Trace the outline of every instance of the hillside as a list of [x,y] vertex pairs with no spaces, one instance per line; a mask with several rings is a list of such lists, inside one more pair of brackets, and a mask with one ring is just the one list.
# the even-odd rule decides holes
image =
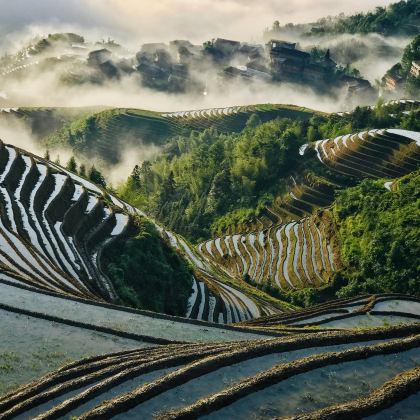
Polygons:
[[58,165],[11,146],[2,143],[0,156],[1,222],[2,248],[0,252],[1,272],[2,279],[15,284],[25,284],[52,293],[102,302],[107,301],[177,315],[210,320],[221,323],[243,320],[282,309],[282,303],[250,288],[243,293],[233,285],[224,284],[225,279],[213,275],[188,246],[187,242],[147,220],[140,211],[109,194],[91,182],[64,169]]
[[[206,178],[205,164],[241,175],[241,195],[252,206],[254,188],[271,188],[271,196],[245,220],[229,219],[226,208],[218,207],[224,221],[215,226],[221,233],[194,245],[178,232],[174,233],[161,215],[155,220],[109,191],[58,165],[8,144],[0,144],[0,269],[0,314],[7,339],[1,343],[0,418],[47,418],[65,417],[90,418],[233,418],[250,416],[324,419],[347,413],[351,418],[415,413],[418,408],[420,308],[417,295],[419,138],[416,101],[402,101],[331,115],[314,114],[308,119],[279,118],[265,122],[252,112],[240,133],[221,133],[212,128],[171,139],[164,154],[149,164],[152,173],[164,162],[184,170],[198,192],[205,190],[196,173]],[[146,190],[145,165],[136,169],[120,192],[136,202]],[[178,200],[179,172],[153,180],[164,192],[148,200]],[[222,177],[209,197],[216,201],[227,190]],[[374,122],[400,128],[370,129]],[[183,153],[193,160],[182,166]],[[320,134],[333,134],[320,141]]]
[[71,148],[76,155],[100,157],[104,162],[116,164],[120,159],[122,151],[128,148],[146,144],[165,145],[168,140],[177,135],[187,135],[194,130],[202,131],[207,128],[214,127],[220,132],[238,132],[242,130],[251,115],[256,113],[264,122],[279,117],[290,117],[303,120],[308,119],[317,112],[299,107],[279,105],[255,105],[246,107],[236,107],[169,113],[148,111],[133,109],[118,109],[104,111],[74,120],[64,126],[44,139],[43,144],[50,149],[66,146]]
[[[0,420],[420,420],[420,0],[335,1],[181,0],[43,1],[3,2],[0,17]],[[261,33],[266,24],[275,20],[273,26]]]
[[[416,168],[410,164],[409,153],[415,153],[415,142],[407,140],[411,145],[387,141],[385,145],[371,143],[369,131],[377,127],[397,127],[413,130],[419,130],[417,119],[419,104],[414,100],[380,104],[376,107],[357,108],[351,112],[327,115],[317,114],[306,120],[280,118],[263,123],[257,115],[252,114],[241,133],[221,133],[214,129],[208,129],[201,132],[174,138],[157,158],[138,167],[126,183],[118,189],[121,196],[135,204],[173,230],[182,234],[195,243],[224,234],[251,232],[275,224],[298,220],[312,214],[315,209],[331,205],[336,191],[356,184],[365,177],[398,177]],[[337,144],[337,156],[328,156],[323,160],[317,159],[316,151],[319,145]],[[366,143],[355,134],[347,147],[347,137],[344,145],[341,136],[359,132],[368,139]],[[357,162],[369,155],[368,169],[364,171]],[[403,163],[404,153],[408,154],[407,163]],[[320,138],[332,140],[321,143]],[[353,169],[347,167],[350,159]],[[373,138],[381,136],[379,131]],[[376,159],[374,153],[380,153]]]
[[291,30],[298,31],[307,36],[319,35],[348,34],[363,33],[361,34],[374,33],[378,33],[387,36],[410,35],[417,35],[420,24],[420,14],[417,0],[403,0],[393,3],[386,7],[378,7],[374,10],[367,13],[359,13],[348,16],[341,15],[322,18],[313,23],[281,26],[275,23],[272,29],[265,32],[266,38],[274,38]]
[[420,90],[420,80],[412,71],[414,64],[420,60],[420,36],[418,35],[405,47],[401,60],[390,68],[382,79],[382,86],[386,95],[394,97],[403,92],[413,97],[418,97]]

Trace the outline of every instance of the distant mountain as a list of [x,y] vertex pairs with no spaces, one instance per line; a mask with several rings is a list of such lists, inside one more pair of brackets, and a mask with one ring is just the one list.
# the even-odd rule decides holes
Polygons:
[[265,32],[265,38],[275,38],[283,33],[289,32],[299,33],[309,36],[313,35],[354,34],[359,33],[363,34],[372,33],[376,33],[388,36],[405,35],[403,36],[417,35],[420,28],[420,10],[418,0],[403,0],[384,7],[378,7],[373,11],[366,13],[360,13],[349,16],[342,15],[334,17],[329,17],[321,18],[316,22],[308,24],[299,24],[295,25],[291,22],[281,27],[277,20],[271,29]]

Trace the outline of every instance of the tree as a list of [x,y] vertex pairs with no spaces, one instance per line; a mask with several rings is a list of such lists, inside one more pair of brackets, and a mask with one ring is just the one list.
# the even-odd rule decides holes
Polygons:
[[79,170],[79,175],[85,177],[86,177],[86,168],[84,164],[81,164]]
[[71,172],[77,173],[77,163],[74,157],[75,156],[72,156],[67,163],[66,168],[67,169]]
[[401,62],[402,67],[405,73],[409,73],[409,72],[411,68],[412,62],[420,59],[420,35],[416,37],[415,37],[413,41],[405,48]]
[[153,185],[153,178],[152,165],[150,161],[147,160],[142,163],[140,170],[140,179],[142,182],[145,192],[148,193],[152,191]]
[[96,184],[101,186],[105,188],[106,187],[106,183],[104,178],[99,170],[96,169],[94,165],[93,165],[89,171],[88,178],[90,180]]
[[307,132],[307,136],[308,142],[312,142],[316,140],[317,140],[318,134],[318,133],[315,127],[311,125],[311,127],[310,125]]
[[246,124],[246,128],[249,129],[253,129],[262,124],[260,117],[256,114],[254,112],[249,118]]
[[174,178],[174,174],[171,170],[168,176],[164,182],[162,186],[161,195],[165,200],[165,201],[169,201],[174,197],[176,190],[176,184]]
[[128,180],[130,188],[136,190],[140,190],[141,186],[141,180],[140,175],[141,177],[141,171],[139,166],[137,165],[135,165],[135,166],[130,176],[129,175],[129,180]]
[[220,214],[226,210],[231,194],[230,174],[228,170],[225,169],[218,173],[217,173],[213,180],[207,200],[207,204],[206,213],[211,214]]
[[328,48],[325,54],[325,60],[330,60],[331,56],[330,52],[330,48],[329,50]]

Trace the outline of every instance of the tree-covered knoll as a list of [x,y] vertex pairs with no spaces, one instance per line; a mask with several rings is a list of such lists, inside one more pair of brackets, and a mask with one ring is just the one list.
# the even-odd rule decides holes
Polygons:
[[288,192],[287,178],[291,175],[311,171],[322,176],[327,169],[314,157],[301,157],[298,152],[299,147],[305,143],[324,138],[331,138],[369,128],[381,128],[396,127],[418,129],[418,118],[400,113],[397,106],[380,106],[375,109],[358,108],[351,114],[344,117],[316,115],[306,121],[298,121],[287,119],[278,119],[262,124],[255,115],[250,118],[246,127],[240,134],[221,134],[214,129],[208,129],[202,132],[194,132],[189,136],[180,136],[172,139],[161,156],[151,163],[147,161],[136,167],[126,183],[120,187],[119,194],[129,202],[142,208],[169,228],[195,241],[211,237],[233,225],[250,221],[277,196]]
[[172,315],[184,316],[187,310],[187,303],[192,289],[192,273],[190,269],[181,258],[161,237],[152,223],[142,218],[136,218],[136,235],[128,239],[124,238],[115,240],[110,246],[106,248],[102,256],[103,265],[117,292],[123,304],[140,309],[145,309]]

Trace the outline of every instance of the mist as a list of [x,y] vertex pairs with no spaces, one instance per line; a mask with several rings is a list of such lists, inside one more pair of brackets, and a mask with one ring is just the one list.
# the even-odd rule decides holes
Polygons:
[[[122,139],[122,144],[127,144],[120,154],[119,162],[115,165],[111,165],[98,158],[94,158],[86,159],[86,157],[79,154],[75,154],[70,148],[62,147],[57,147],[48,150],[51,161],[57,162],[64,167],[66,166],[71,157],[75,157],[79,167],[82,163],[88,170],[92,165],[104,172],[107,183],[114,187],[119,185],[126,180],[131,173],[135,165],[139,165],[146,160],[153,161],[163,149],[155,144],[145,144],[142,139],[129,137]],[[4,142],[40,157],[44,157],[48,149],[31,132],[30,128],[21,120],[9,114],[6,118],[0,118],[0,140]]]
[[[347,14],[370,10],[377,6],[385,6],[393,2],[388,0],[356,0],[342,4],[332,0],[318,0],[315,6],[311,0],[291,0],[287,2],[272,0],[184,0],[151,2],[144,0],[46,0],[39,2],[27,0],[6,1],[0,0],[3,14],[0,18],[0,53],[16,51],[35,37],[43,37],[50,33],[63,32],[74,32],[84,36],[89,43],[110,37],[124,45],[133,56],[143,42],[165,42],[179,38],[188,39],[197,44],[216,37],[224,37],[245,41],[263,42],[263,31],[277,19],[283,24],[292,21],[296,23],[309,22],[328,15]],[[93,106],[142,108],[159,111],[170,111],[264,103],[283,103],[301,105],[327,112],[349,109],[344,92],[335,91],[329,96],[321,95],[306,86],[232,82],[228,88],[219,86],[214,71],[195,75],[207,88],[208,95],[165,93],[143,87],[138,77],[131,77],[98,85],[69,86],[61,83],[57,73],[46,68],[37,69],[35,65],[25,78],[7,80],[6,86],[0,86],[0,107],[36,106],[53,107],[72,107]],[[331,48],[335,60],[344,65],[345,57],[335,57],[344,43],[359,42],[366,46],[365,53],[351,64],[360,70],[361,75],[373,83],[398,61],[408,40],[397,38],[384,38],[378,35],[346,35],[330,37],[296,39],[296,35],[290,35],[291,40],[298,41],[301,47],[308,49],[314,45],[324,48]],[[390,54],[377,54],[378,45],[389,47]]]
[[42,146],[38,140],[34,138],[28,126],[22,121],[12,116],[8,116],[5,118],[0,116],[0,138],[4,143],[9,144],[27,151],[41,157],[45,154],[46,148]]
[[260,103],[272,103],[301,105],[327,112],[337,110],[337,103],[344,107],[345,92],[336,91],[339,99],[318,94],[308,87],[292,84],[285,84],[278,85],[259,82],[248,83],[240,80],[233,80],[224,85],[219,85],[215,75],[208,74],[205,80],[207,87],[207,95],[194,93],[174,94],[154,90],[141,86],[140,80],[136,77],[128,77],[118,81],[111,81],[101,85],[66,86],[62,83],[54,72],[38,72],[33,68],[30,76],[23,79],[9,82],[5,91],[7,99],[0,98],[0,105],[10,107],[34,106],[51,107],[83,107],[98,106],[147,109],[161,112],[255,104]]
[[[263,43],[264,30],[277,20],[283,25],[289,22],[300,23],[312,22],[322,17],[341,13],[352,14],[391,4],[393,0],[355,0],[341,4],[333,0],[318,0],[315,8],[313,0],[291,0],[287,2],[275,0],[184,0],[152,2],[145,0],[45,0],[38,2],[31,0],[17,0],[13,2],[0,0],[2,14],[0,18],[0,56],[6,53],[15,53],[34,39],[41,39],[51,33],[70,32],[81,34],[93,48],[96,41],[110,37],[125,47],[118,58],[133,57],[144,42],[166,42],[176,39],[187,39],[196,44],[219,37],[248,42]],[[232,79],[224,83],[220,83],[219,70],[209,64],[191,70],[191,77],[205,87],[206,94],[199,90],[182,93],[170,93],[145,87],[138,72],[116,80],[107,80],[102,83],[67,84],[62,81],[65,64],[36,64],[25,70],[24,76],[8,77],[4,83],[0,83],[0,107],[79,107],[136,108],[165,112],[268,103],[298,105],[326,112],[349,111],[356,105],[366,105],[362,97],[357,103],[349,102],[345,88],[321,92],[302,84],[277,83]],[[331,50],[332,58],[342,65],[349,63],[373,84],[393,65],[400,60],[403,48],[408,44],[409,39],[384,37],[377,34],[312,37],[301,37],[294,33],[283,33],[281,38],[299,43],[299,47],[308,51],[314,46]],[[142,139],[127,139],[128,146],[123,150],[118,164],[110,167],[98,159],[84,161],[83,156],[76,156],[78,163],[103,169],[109,183],[116,185],[126,179],[135,165],[147,160],[152,160],[162,151],[159,147],[145,143]],[[45,149],[21,120],[8,118],[7,123],[0,118],[0,136],[4,141],[41,156],[45,155]],[[59,155],[60,164],[65,165],[73,152],[68,149],[51,150],[51,159],[55,161]],[[60,60],[60,50],[53,54],[49,50],[48,57]],[[80,60],[86,62],[87,52],[80,51]],[[36,58],[41,62],[45,57],[41,53]]]
[[[145,161],[153,161],[162,151],[161,147],[153,144],[146,144],[140,139],[136,139],[136,144],[135,145],[128,146],[122,150],[119,163],[108,168],[106,175],[107,182],[113,186],[117,186],[126,180],[131,173],[135,165],[139,165]],[[105,166],[98,163],[99,167],[103,167]]]
[[[338,2],[334,0],[317,0],[315,5],[313,0],[292,0],[286,1],[266,0],[161,0],[154,2],[147,0],[44,0],[36,2],[32,0],[0,0],[2,15],[0,19],[0,40],[8,34],[26,31],[32,26],[45,25],[59,27],[70,27],[81,29],[85,33],[93,31],[111,36],[127,45],[136,46],[143,42],[162,41],[179,38],[186,38],[197,44],[216,37],[225,37],[247,41],[261,41],[263,29],[271,25],[274,20],[278,20],[283,24],[290,22],[303,23],[314,21],[321,17],[338,15],[340,13],[351,14],[368,11],[378,6],[385,6],[391,4],[393,0],[353,0],[349,2]],[[10,42],[10,36],[3,40],[3,44]]]

